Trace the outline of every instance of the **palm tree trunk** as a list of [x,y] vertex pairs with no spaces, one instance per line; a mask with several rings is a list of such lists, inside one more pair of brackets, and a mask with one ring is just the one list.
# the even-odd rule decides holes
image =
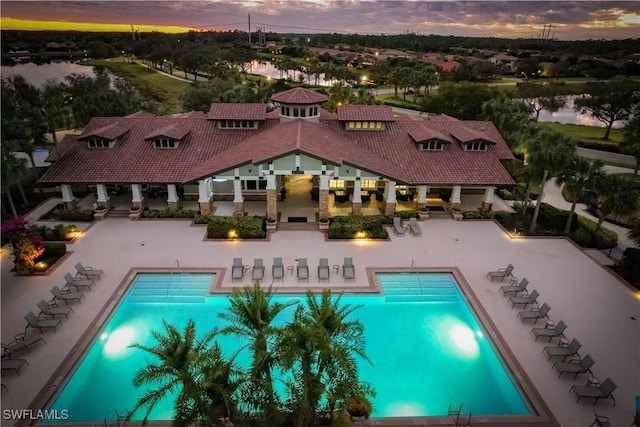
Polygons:
[[537,225],[537,220],[539,213],[540,205],[541,205],[544,193],[544,187],[547,180],[548,175],[548,171],[546,169],[544,172],[542,181],[540,186],[540,190],[534,211],[532,220],[530,228],[530,232],[534,233]]
[[5,185],[5,193],[7,197],[7,199],[9,203],[10,210],[13,216],[16,217],[18,216],[13,198],[11,194],[10,187],[9,185]]
[[572,224],[574,214],[577,203],[577,200],[573,200],[570,211],[565,227],[564,232],[564,233],[569,235]]
[[17,184],[19,191],[20,194],[24,204],[24,206],[29,206],[29,201],[27,198],[22,185],[18,180]]

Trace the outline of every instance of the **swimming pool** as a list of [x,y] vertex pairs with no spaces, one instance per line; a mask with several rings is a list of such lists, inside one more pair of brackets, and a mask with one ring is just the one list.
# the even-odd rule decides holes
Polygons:
[[[410,273],[376,273],[383,295],[343,295],[343,304],[363,305],[352,314],[365,325],[366,352],[373,364],[360,363],[361,380],[373,383],[376,392],[373,417],[446,416],[450,405],[457,407],[461,404],[475,415],[526,415],[534,412],[513,377],[505,366],[460,290],[452,274],[414,272]],[[138,274],[126,295],[87,351],[49,409],[67,410],[70,418],[64,422],[99,422],[132,407],[144,390],[133,387],[132,380],[134,374],[145,365],[149,356],[142,351],[128,348],[130,343],[153,344],[149,331],[160,329],[164,318],[180,329],[193,317],[200,334],[216,326],[224,326],[217,314],[227,310],[229,306],[226,296],[206,296],[214,274],[184,274]],[[150,420],[171,420],[172,402],[166,401],[152,412]],[[230,337],[219,337],[224,353],[230,356],[242,343]],[[285,323],[292,314],[293,309],[281,314],[277,321]],[[283,295],[278,300],[301,300],[301,296]],[[248,364],[248,357],[239,357],[239,364]]]

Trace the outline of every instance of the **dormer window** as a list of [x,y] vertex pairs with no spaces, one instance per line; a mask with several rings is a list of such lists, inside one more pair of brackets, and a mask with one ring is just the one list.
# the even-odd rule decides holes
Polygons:
[[443,142],[438,140],[429,140],[431,141],[426,141],[420,144],[420,150],[427,151],[442,151],[443,147]]
[[154,139],[153,142],[154,148],[175,148],[179,145],[179,141],[169,139],[165,138],[157,138],[159,139]]
[[284,117],[295,118],[304,118],[311,117],[311,118],[319,116],[319,111],[318,106],[284,106],[284,105],[280,107],[280,115]]
[[112,145],[113,141],[105,140],[107,139],[95,138],[90,138],[92,139],[88,139],[88,147],[91,148],[110,148]]
[[383,122],[375,121],[348,121],[346,127],[349,131],[354,129],[359,130],[380,130],[384,128]]
[[472,142],[465,145],[465,151],[486,151],[487,149],[487,143],[482,141],[474,141],[476,142]]
[[218,122],[221,129],[258,129],[258,121],[240,120],[222,120]]

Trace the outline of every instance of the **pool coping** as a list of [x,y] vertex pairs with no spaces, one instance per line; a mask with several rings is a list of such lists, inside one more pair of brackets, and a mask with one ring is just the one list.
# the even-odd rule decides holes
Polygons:
[[[493,416],[471,416],[470,423],[491,427],[561,427],[504,340],[460,270],[456,267],[365,267],[369,287],[355,286],[330,287],[332,292],[381,294],[382,290],[376,273],[424,272],[452,274],[499,352],[498,357],[504,360],[512,376],[518,381],[518,385],[537,414]],[[139,273],[168,273],[175,272],[175,268],[163,268],[131,267],[83,334],[70,350],[60,365],[38,393],[28,408],[35,412],[46,407],[56,395],[60,385],[64,384],[101,330],[112,315],[133,283],[135,276]],[[451,424],[451,416],[376,418],[369,420],[362,420],[360,424],[381,426],[408,427],[419,425],[424,426],[439,426]],[[181,269],[180,273],[208,273],[217,275],[210,286],[208,294],[213,295],[231,292],[234,287],[225,288],[221,286],[227,268],[191,268]],[[93,426],[97,422],[77,422],[46,424],[34,420],[24,419],[17,423],[16,427],[33,425],[78,426]],[[303,293],[308,290],[321,291],[328,287],[301,287],[278,289],[274,288],[279,293]],[[163,427],[172,426],[172,421],[149,421],[144,425]],[[141,426],[143,422],[127,421],[128,425]]]

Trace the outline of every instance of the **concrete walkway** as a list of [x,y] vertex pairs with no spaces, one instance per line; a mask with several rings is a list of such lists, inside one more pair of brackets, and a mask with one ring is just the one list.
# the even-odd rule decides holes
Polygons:
[[[9,341],[24,330],[24,314],[32,309],[37,313],[36,302],[41,299],[51,299],[50,286],[64,284],[63,277],[78,262],[105,270],[105,275],[80,304],[76,304],[69,320],[64,320],[56,333],[45,333],[46,343],[19,355],[29,360],[19,376],[10,374],[1,380],[9,389],[2,392],[2,409],[26,409],[113,294],[132,267],[169,268],[178,260],[182,268],[229,268],[234,257],[241,256],[247,265],[252,258],[262,257],[269,266],[271,256],[282,256],[285,265],[293,265],[295,259],[305,254],[313,271],[319,257],[328,257],[330,265],[339,264],[345,256],[353,257],[356,268],[356,286],[369,286],[365,267],[429,267],[458,266],[505,341],[562,426],[588,426],[593,421],[592,404],[586,399],[578,403],[569,389],[573,384],[585,384],[585,377],[558,376],[542,351],[546,343],[534,341],[530,333],[531,325],[523,325],[516,318],[517,311],[498,292],[500,282],[491,282],[486,277],[486,272],[514,263],[516,276],[530,279],[530,288],[540,291],[539,303],[546,302],[551,306],[551,318],[556,321],[563,320],[568,324],[567,338],[577,337],[583,345],[582,355],[590,354],[595,360],[594,373],[601,381],[610,376],[619,387],[615,392],[617,407],[606,401],[597,404],[597,412],[610,417],[613,425],[627,426],[633,418],[635,397],[640,390],[640,304],[640,295],[629,288],[566,239],[511,239],[492,221],[455,221],[448,219],[433,219],[421,222],[422,236],[391,236],[390,241],[328,242],[319,231],[277,231],[268,242],[203,241],[205,229],[185,220],[139,220],[109,218],[92,225],[82,238],[69,245],[70,256],[47,276],[15,277],[6,250],[2,254],[1,263],[2,313],[2,342]],[[332,275],[329,286],[337,290],[344,286],[343,278]],[[300,287],[293,277],[286,277],[280,288]],[[226,273],[222,287],[237,286]],[[314,279],[308,286],[320,286]],[[2,425],[13,425],[5,419]]]

